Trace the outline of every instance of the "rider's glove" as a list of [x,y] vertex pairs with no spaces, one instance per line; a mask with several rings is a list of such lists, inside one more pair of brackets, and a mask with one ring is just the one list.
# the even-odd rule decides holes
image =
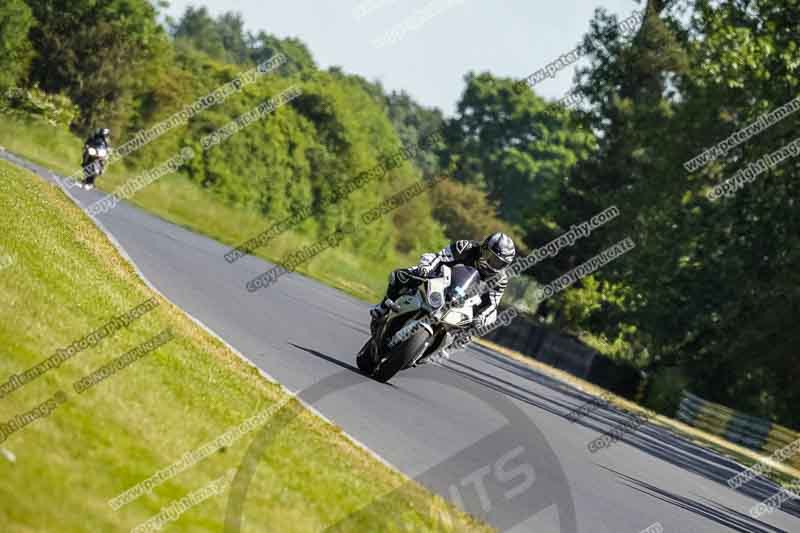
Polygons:
[[426,253],[421,256],[419,264],[416,269],[418,274],[424,277],[428,277],[436,268],[438,266],[437,255],[433,253]]
[[497,313],[496,309],[491,309],[481,313],[475,317],[474,322],[477,327],[484,327],[489,326],[495,322],[497,318]]

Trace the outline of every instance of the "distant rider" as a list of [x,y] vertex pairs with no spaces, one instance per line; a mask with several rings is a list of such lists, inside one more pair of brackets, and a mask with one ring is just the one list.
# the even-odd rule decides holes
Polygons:
[[[369,310],[374,323],[384,317],[390,311],[385,304],[387,299],[394,301],[403,293],[416,288],[421,282],[410,277],[408,273],[426,277],[435,272],[440,265],[452,266],[462,264],[477,268],[482,281],[488,281],[488,289],[482,296],[481,303],[476,307],[473,325],[477,327],[485,327],[495,322],[497,318],[497,308],[508,284],[508,277],[504,270],[513,263],[516,253],[514,242],[509,236],[503,233],[492,233],[483,242],[472,240],[457,240],[437,253],[425,253],[417,266],[393,271],[390,275],[386,295],[380,303]],[[441,351],[447,357],[446,349],[454,339],[448,338]]]
[[[97,176],[92,172],[88,171],[86,168],[92,161],[91,157],[88,152],[89,147],[100,149],[104,148],[110,153],[111,148],[110,141],[111,130],[107,128],[98,128],[86,140],[84,146],[81,166],[85,177],[82,184],[87,190],[94,188],[94,182]],[[101,159],[100,164],[101,171],[100,176],[105,172],[106,161]]]

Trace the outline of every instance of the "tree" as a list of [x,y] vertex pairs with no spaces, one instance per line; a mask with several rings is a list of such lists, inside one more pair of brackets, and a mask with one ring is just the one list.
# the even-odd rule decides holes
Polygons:
[[476,186],[486,191],[490,200],[498,203],[500,216],[512,224],[524,227],[531,233],[544,227],[552,227],[552,221],[558,209],[558,193],[561,185],[574,165],[590,153],[593,141],[591,133],[573,127],[568,113],[553,113],[551,105],[528,90],[520,92],[514,90],[512,80],[496,79],[486,73],[481,75],[469,74],[465,78],[466,88],[458,104],[456,117],[448,121],[445,135],[448,146],[441,152],[443,168],[459,181]]
[[[395,128],[404,146],[419,146],[421,141],[435,132],[441,131],[444,125],[442,114],[438,109],[425,108],[414,101],[410,95],[403,91],[399,92],[394,91],[384,97],[386,111]],[[427,149],[415,151],[414,162],[426,178],[437,176],[442,173],[434,145]]]
[[316,70],[317,66],[309,49],[300,39],[289,37],[281,39],[260,30],[255,36],[248,36],[251,62],[258,63],[265,61],[277,53],[283,53],[288,59],[287,63],[282,67],[282,71],[287,75],[305,71]]
[[203,51],[211,57],[223,61],[233,63],[248,63],[251,59],[251,53],[248,36],[244,30],[244,22],[240,13],[226,12],[215,19],[211,17],[206,7],[198,7],[188,6],[178,21],[168,17],[167,22],[170,34],[174,39],[187,41],[198,50]]
[[[800,222],[797,212],[799,159],[794,158],[770,170],[732,197],[710,202],[708,189],[797,137],[795,123],[788,119],[761,133],[696,172],[686,172],[684,162],[798,95],[800,54],[796,43],[800,6],[780,1],[668,2],[649,1],[643,26],[631,41],[618,34],[616,20],[599,10],[585,44],[593,62],[578,74],[578,90],[592,106],[582,119],[598,135],[597,155],[577,164],[562,192],[566,209],[560,224],[583,219],[610,205],[618,205],[623,217],[603,229],[600,239],[580,248],[583,258],[627,235],[638,245],[631,254],[604,267],[599,276],[604,283],[583,284],[581,298],[565,298],[571,325],[610,339],[623,338],[647,355],[645,362],[658,369],[679,368],[688,378],[688,387],[706,397],[792,426],[800,424],[796,407],[799,333],[789,326],[799,310]],[[589,312],[578,312],[583,304]]]
[[32,55],[32,48],[27,35],[30,28],[34,22],[30,8],[21,0],[6,0],[0,7],[0,91],[4,92],[26,74]]
[[433,192],[434,217],[442,223],[446,235],[450,240],[467,239],[481,240],[491,233],[501,231],[510,235],[514,240],[518,249],[518,253],[524,253],[526,249],[524,242],[518,231],[506,222],[499,219],[497,215],[496,206],[488,200],[486,193],[472,186],[452,180],[448,180],[440,184]]
[[179,20],[167,19],[170,34],[176,41],[186,43],[220,61],[238,64],[257,64],[267,60],[278,53],[284,54],[288,60],[282,69],[283,75],[290,75],[304,70],[317,69],[313,57],[306,45],[296,38],[281,39],[262,30],[254,34],[245,31],[241,13],[227,12],[213,18],[205,7],[196,8],[192,6],[188,6]]
[[81,109],[79,128],[84,130],[93,124],[113,119],[130,106],[133,94],[147,76],[148,65],[166,46],[165,35],[157,21],[155,8],[145,0],[72,0],[68,1],[40,0],[28,0],[37,23],[30,32],[30,38],[37,55],[31,67],[31,80],[49,92],[66,92]]

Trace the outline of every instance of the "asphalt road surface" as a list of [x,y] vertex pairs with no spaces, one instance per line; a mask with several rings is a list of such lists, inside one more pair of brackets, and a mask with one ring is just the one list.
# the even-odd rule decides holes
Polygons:
[[[589,400],[583,393],[479,346],[460,353],[443,366],[429,365],[402,372],[385,386],[358,374],[353,357],[368,335],[368,304],[294,273],[282,277],[276,285],[248,294],[245,283],[272,265],[249,256],[229,265],[222,257],[230,248],[164,221],[124,202],[99,218],[154,286],[180,307],[204,323],[253,362],[393,466],[503,531],[547,533],[638,533],[644,530],[682,533],[732,531],[762,533],[800,531],[800,508],[796,500],[755,520],[749,510],[780,490],[770,482],[755,480],[735,492],[724,482],[743,469],[737,463],[693,444],[667,430],[647,424],[630,425],[621,441],[591,454],[587,444],[630,418],[604,405],[573,422],[566,415]],[[0,155],[53,181],[52,173],[1,151]],[[103,194],[74,188],[70,192],[83,207]],[[251,228],[254,235],[265,228]]]

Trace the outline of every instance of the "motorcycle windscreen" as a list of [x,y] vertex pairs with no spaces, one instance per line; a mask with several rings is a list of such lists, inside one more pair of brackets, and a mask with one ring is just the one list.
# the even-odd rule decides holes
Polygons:
[[471,288],[476,287],[480,280],[479,272],[475,268],[465,265],[457,265],[452,269],[450,290],[454,296],[459,297],[465,296]]

